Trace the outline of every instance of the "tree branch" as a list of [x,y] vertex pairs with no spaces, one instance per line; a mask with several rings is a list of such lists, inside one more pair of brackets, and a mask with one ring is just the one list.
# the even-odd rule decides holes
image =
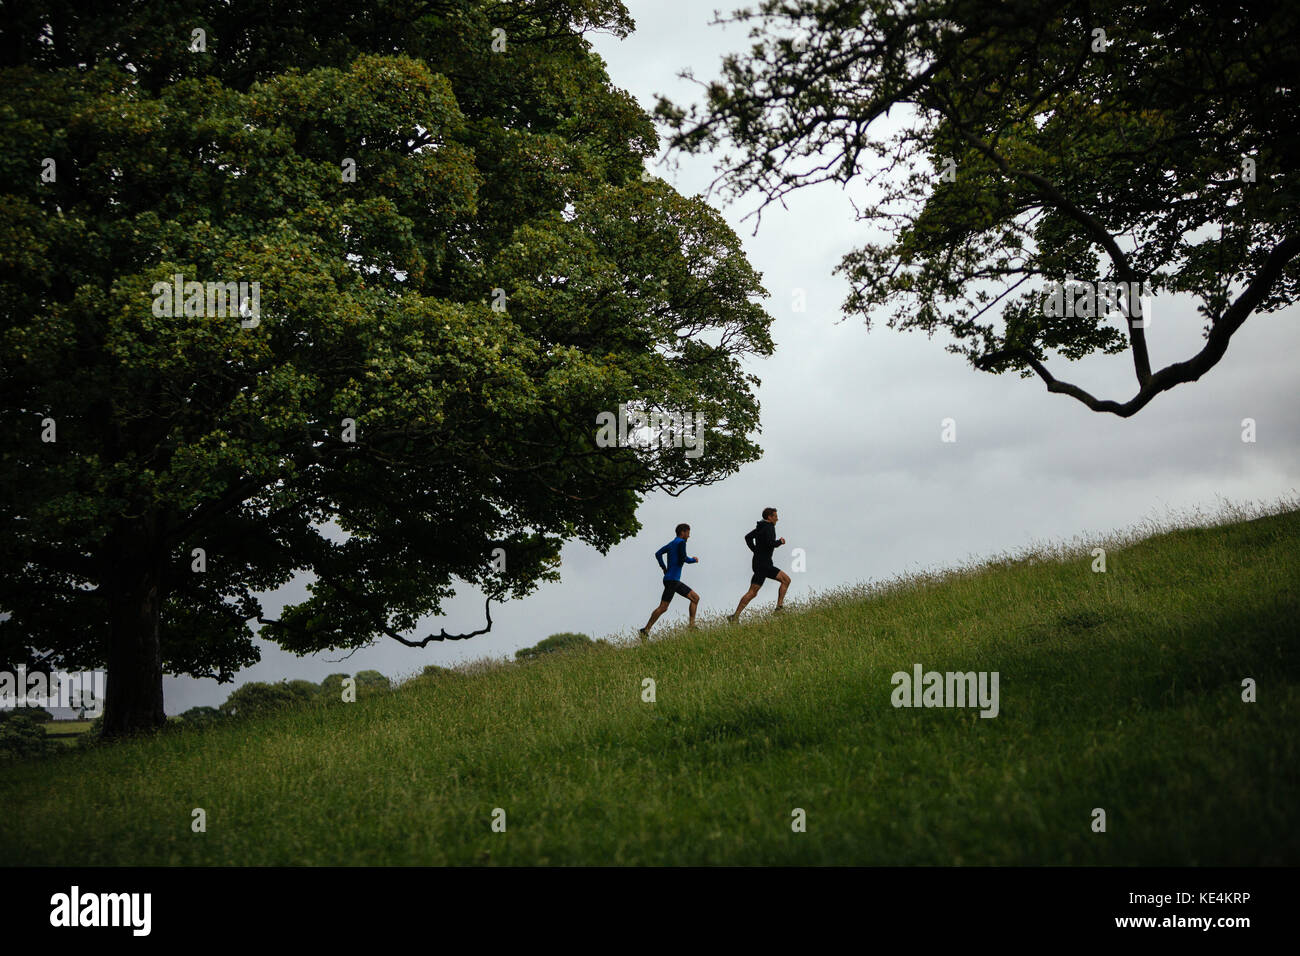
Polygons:
[[[1012,167],[1005,157],[974,133],[955,116],[950,103],[946,103],[945,115],[966,140],[993,162],[1006,175],[1023,179],[1033,185],[1043,197],[1051,201],[1054,207],[1081,225],[1094,240],[1103,247],[1114,264],[1122,282],[1138,282],[1139,278],[1112,235],[1098,219],[1070,200],[1052,183],[1042,175]],[[1142,390],[1146,388],[1152,376],[1144,326],[1136,323],[1129,317],[1128,327],[1137,381]]]
[[1195,381],[1218,363],[1226,352],[1230,339],[1265,297],[1287,264],[1300,253],[1300,234],[1283,239],[1270,253],[1247,287],[1214,325],[1202,350],[1190,359],[1167,366],[1148,378],[1134,397],[1125,403],[1098,399],[1082,388],[1055,378],[1027,348],[1005,349],[981,357],[973,363],[982,370],[1002,360],[1018,358],[1027,363],[1044,381],[1049,392],[1070,395],[1094,411],[1112,413],[1122,417],[1130,417],[1148,404],[1155,396],[1180,384]]

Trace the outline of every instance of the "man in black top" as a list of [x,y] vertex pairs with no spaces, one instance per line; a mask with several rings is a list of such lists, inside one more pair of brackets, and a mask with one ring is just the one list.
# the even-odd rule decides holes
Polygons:
[[757,595],[765,580],[771,578],[780,582],[776,610],[783,610],[785,596],[791,580],[787,574],[774,566],[772,559],[774,548],[785,544],[785,538],[776,539],[775,526],[778,520],[777,509],[764,508],[762,520],[758,521],[755,528],[745,535],[745,542],[753,554],[752,563],[753,574],[749,590],[742,596],[735,612],[728,620],[735,623],[747,604]]

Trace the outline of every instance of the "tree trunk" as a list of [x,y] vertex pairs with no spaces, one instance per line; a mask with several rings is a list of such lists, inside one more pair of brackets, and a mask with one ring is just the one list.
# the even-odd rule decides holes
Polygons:
[[133,546],[111,548],[114,559],[109,575],[110,630],[107,657],[107,685],[103,732],[105,737],[116,737],[157,729],[165,724],[160,639],[160,614],[162,598],[162,556],[153,544],[136,542]]

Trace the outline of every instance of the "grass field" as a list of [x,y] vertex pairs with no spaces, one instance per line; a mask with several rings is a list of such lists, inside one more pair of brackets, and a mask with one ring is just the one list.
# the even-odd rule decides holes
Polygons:
[[90,728],[92,721],[51,721],[43,724],[44,729],[47,736],[67,746],[74,746],[77,742],[78,737]]
[[[409,682],[389,696],[193,730],[10,765],[0,773],[0,864],[1300,864],[1298,729],[1300,725],[1300,511],[1221,526],[1175,531],[1110,550],[1100,574],[1087,550],[1058,548],[868,589],[827,594],[777,617],[761,610],[739,626],[712,623],[697,632],[665,631],[644,647],[631,642]],[[1000,714],[988,720],[971,708],[894,708],[891,674],[925,670],[999,672]],[[193,809],[206,810],[207,832],[191,832]],[[1257,703],[1242,702],[1245,678],[1257,681]],[[1106,832],[1093,832],[1094,807],[1106,811]],[[806,833],[791,828],[796,807],[806,813]],[[644,679],[655,681],[655,703],[643,702]],[[505,813],[506,832],[490,828],[497,807]]]

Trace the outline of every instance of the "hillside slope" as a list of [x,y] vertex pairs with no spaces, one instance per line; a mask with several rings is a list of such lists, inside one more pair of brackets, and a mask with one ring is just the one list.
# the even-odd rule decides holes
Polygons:
[[[415,680],[389,696],[56,756],[0,769],[0,864],[951,864],[1300,864],[1296,727],[1300,726],[1300,511],[1236,524],[1164,534],[1108,553],[1106,573],[1093,573],[1091,556],[1004,562],[876,591],[830,595],[778,617],[760,612],[740,625],[661,634],[653,642],[550,655],[530,664]],[[891,674],[924,670],[999,673],[998,715],[983,719],[976,708],[895,708]],[[193,809],[206,810],[207,833],[191,832]],[[1257,703],[1242,702],[1244,678],[1257,681]],[[1093,832],[1094,807],[1106,811],[1106,832]],[[504,810],[506,832],[491,830],[495,809]],[[654,680],[655,703],[642,701],[646,678]],[[806,833],[791,828],[798,808],[806,814]]]

